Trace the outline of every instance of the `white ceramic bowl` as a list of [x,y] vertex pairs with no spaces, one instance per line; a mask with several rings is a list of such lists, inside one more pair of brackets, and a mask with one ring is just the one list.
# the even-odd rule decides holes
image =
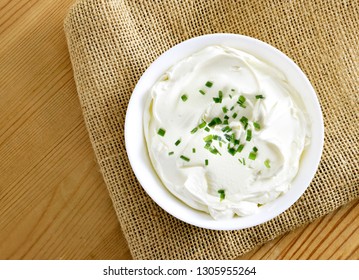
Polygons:
[[[149,67],[138,82],[131,97],[127,111],[125,123],[125,144],[130,163],[135,174],[140,183],[149,196],[163,209],[180,220],[199,227],[217,230],[234,230],[259,225],[279,215],[297,201],[309,185],[314,176],[320,161],[324,140],[324,128],[321,109],[315,91],[306,76],[296,64],[284,54],[277,49],[259,40],[245,36],[234,34],[211,34],[190,39],[175,46],[164,53],[155,61]],[[259,212],[253,215],[244,217],[235,217],[229,220],[214,220],[210,215],[191,208],[172,195],[161,182],[153,168],[148,155],[143,129],[143,115],[146,97],[151,87],[165,71],[177,62],[209,45],[219,45],[217,44],[237,48],[247,52],[273,65],[283,72],[292,86],[296,89],[305,101],[305,106],[311,120],[311,143],[302,158],[299,171],[293,182],[291,188],[285,195],[281,196],[274,201],[261,207]]]

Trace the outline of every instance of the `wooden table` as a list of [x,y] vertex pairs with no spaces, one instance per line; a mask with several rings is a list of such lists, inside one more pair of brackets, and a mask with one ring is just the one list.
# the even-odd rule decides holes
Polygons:
[[[63,27],[63,19],[73,0],[49,1],[0,0],[0,259],[131,259],[131,255],[117,219],[93,153],[84,123],[76,90]],[[241,257],[241,259],[359,259],[359,202],[354,201],[331,214],[272,241],[261,247]]]

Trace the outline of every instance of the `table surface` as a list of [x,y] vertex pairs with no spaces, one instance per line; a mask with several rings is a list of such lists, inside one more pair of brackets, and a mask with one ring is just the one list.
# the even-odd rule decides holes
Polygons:
[[[75,85],[63,27],[63,19],[73,0],[49,1],[0,0],[0,259],[131,259],[131,255],[114,210],[95,158],[84,123]],[[239,259],[359,259],[359,203],[357,199],[330,214],[267,243],[244,255]]]

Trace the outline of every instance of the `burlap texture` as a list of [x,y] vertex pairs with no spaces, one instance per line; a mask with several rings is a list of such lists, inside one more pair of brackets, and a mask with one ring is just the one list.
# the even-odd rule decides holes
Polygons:
[[[233,259],[259,245],[328,213],[359,196],[358,163],[358,105],[359,75],[359,5],[358,1],[219,1],[169,0],[165,1],[123,0],[114,1],[96,0],[80,0],[74,4],[65,20],[65,30],[77,88],[90,138],[102,173],[132,255],[134,259]],[[124,120],[129,99],[136,83],[145,70],[160,54],[181,41],[207,33],[237,33],[257,38],[278,48],[295,61],[304,71],[315,88],[322,107],[325,125],[325,146],[319,169],[310,187],[295,205],[278,217],[262,225],[239,231],[215,231],[202,229],[183,223],[163,211],[147,195],[137,181],[127,159],[124,141]]]

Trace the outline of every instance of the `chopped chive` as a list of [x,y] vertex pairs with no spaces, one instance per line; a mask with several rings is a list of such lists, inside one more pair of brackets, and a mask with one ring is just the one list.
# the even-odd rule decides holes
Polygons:
[[210,152],[213,154],[220,154],[221,156],[221,153],[217,150],[218,149],[214,147],[210,149]]
[[264,99],[264,96],[262,95],[256,95],[255,98],[258,99]]
[[234,92],[236,90],[232,88],[231,91]]
[[256,130],[260,130],[261,127],[259,123],[255,122],[253,122],[253,125]]
[[257,152],[258,150],[258,148],[254,146],[253,149],[254,152]]
[[204,121],[200,124],[199,125],[198,127],[201,129],[205,127],[207,123]]
[[265,204],[262,204],[258,203],[257,206],[257,207],[261,207]]
[[243,165],[246,165],[245,158],[241,159],[243,160]]
[[231,143],[235,144],[235,139],[236,141],[235,137],[235,133],[232,133],[231,138]]
[[219,145],[221,148],[222,146],[222,142],[220,140]]
[[220,118],[216,117],[215,118],[211,120],[211,122],[207,125],[210,127],[214,126],[218,124],[221,124],[222,122]]
[[224,135],[226,139],[226,140],[230,142],[231,140],[231,136],[228,134],[224,134]]
[[252,131],[249,129],[247,130],[246,141],[250,141],[252,137]]
[[159,135],[163,137],[165,135],[166,131],[165,129],[159,128],[158,133],[157,131],[158,135]]
[[264,161],[264,166],[265,164],[266,168],[270,168],[270,161],[271,160],[267,159]]
[[172,151],[167,154],[170,156],[174,154],[175,153]]
[[208,166],[208,159],[205,159],[205,165]]
[[205,129],[204,130],[208,132],[210,131],[210,128],[209,127],[205,127]]
[[229,124],[228,119],[225,119],[223,122],[224,125],[228,125]]
[[211,134],[209,135],[208,135],[202,139],[205,140],[203,141],[207,142],[211,141],[213,139],[213,135]]
[[249,156],[248,157],[249,159],[254,160],[256,159],[257,154],[254,152],[250,152]]
[[230,109],[232,112],[235,107],[233,106],[230,108]]
[[218,135],[213,135],[213,139],[216,140],[221,141],[221,137]]
[[228,120],[229,118],[229,116],[228,115],[224,115],[224,119]]
[[235,112],[232,116],[232,118],[236,118],[238,114],[236,113]]
[[240,103],[244,103],[246,100],[246,98],[242,95],[238,98],[238,102]]
[[228,111],[227,107],[226,106],[222,107],[222,109],[223,113],[227,113]]
[[210,141],[206,142],[206,143],[204,147],[205,149],[210,150],[211,148],[211,143],[213,142]]
[[197,133],[198,127],[196,127],[191,130],[191,134],[194,134],[196,131]]
[[228,152],[233,156],[234,156],[236,152],[236,148],[235,150],[232,146],[229,150],[228,148]]
[[232,95],[230,93],[229,95],[230,99],[232,99]]
[[242,116],[240,120],[240,122],[244,125],[246,125],[248,123],[248,119],[244,116]]
[[237,160],[242,164],[243,164],[242,160],[240,159]]
[[186,102],[188,98],[189,97],[185,94],[181,96],[182,101],[185,102]]
[[207,81],[205,84],[206,87],[211,88],[213,84],[213,82],[211,81]]
[[237,102],[241,107],[246,108],[245,104],[244,104],[246,100],[246,98],[242,95],[238,98]]
[[211,145],[212,141],[208,141],[210,142],[206,142],[205,146],[203,147],[208,150],[213,154],[217,154],[221,155],[221,154],[215,147],[211,147]]
[[220,130],[224,131],[222,132],[228,132],[232,131],[232,128],[228,127],[230,126],[226,126]]
[[207,141],[206,144],[205,146],[204,144],[204,148],[208,150],[212,149],[211,148],[212,140],[211,141]]
[[206,93],[205,91],[201,90],[198,91],[203,95],[207,94]]
[[223,96],[223,92],[221,91],[219,91],[218,95],[219,93],[218,97],[214,97],[213,99],[215,103],[222,103]]
[[183,155],[181,155],[180,158],[185,161],[189,162],[191,160],[189,158]]
[[244,146],[244,144],[242,144],[238,146],[237,151],[237,152],[241,152],[243,150]]
[[225,190],[221,189],[219,190],[218,191],[218,192],[220,196],[220,201],[224,200],[225,198]]
[[177,146],[181,143],[181,139],[178,139],[175,143],[176,147]]
[[196,149],[194,148],[192,148],[192,153],[196,153]]

